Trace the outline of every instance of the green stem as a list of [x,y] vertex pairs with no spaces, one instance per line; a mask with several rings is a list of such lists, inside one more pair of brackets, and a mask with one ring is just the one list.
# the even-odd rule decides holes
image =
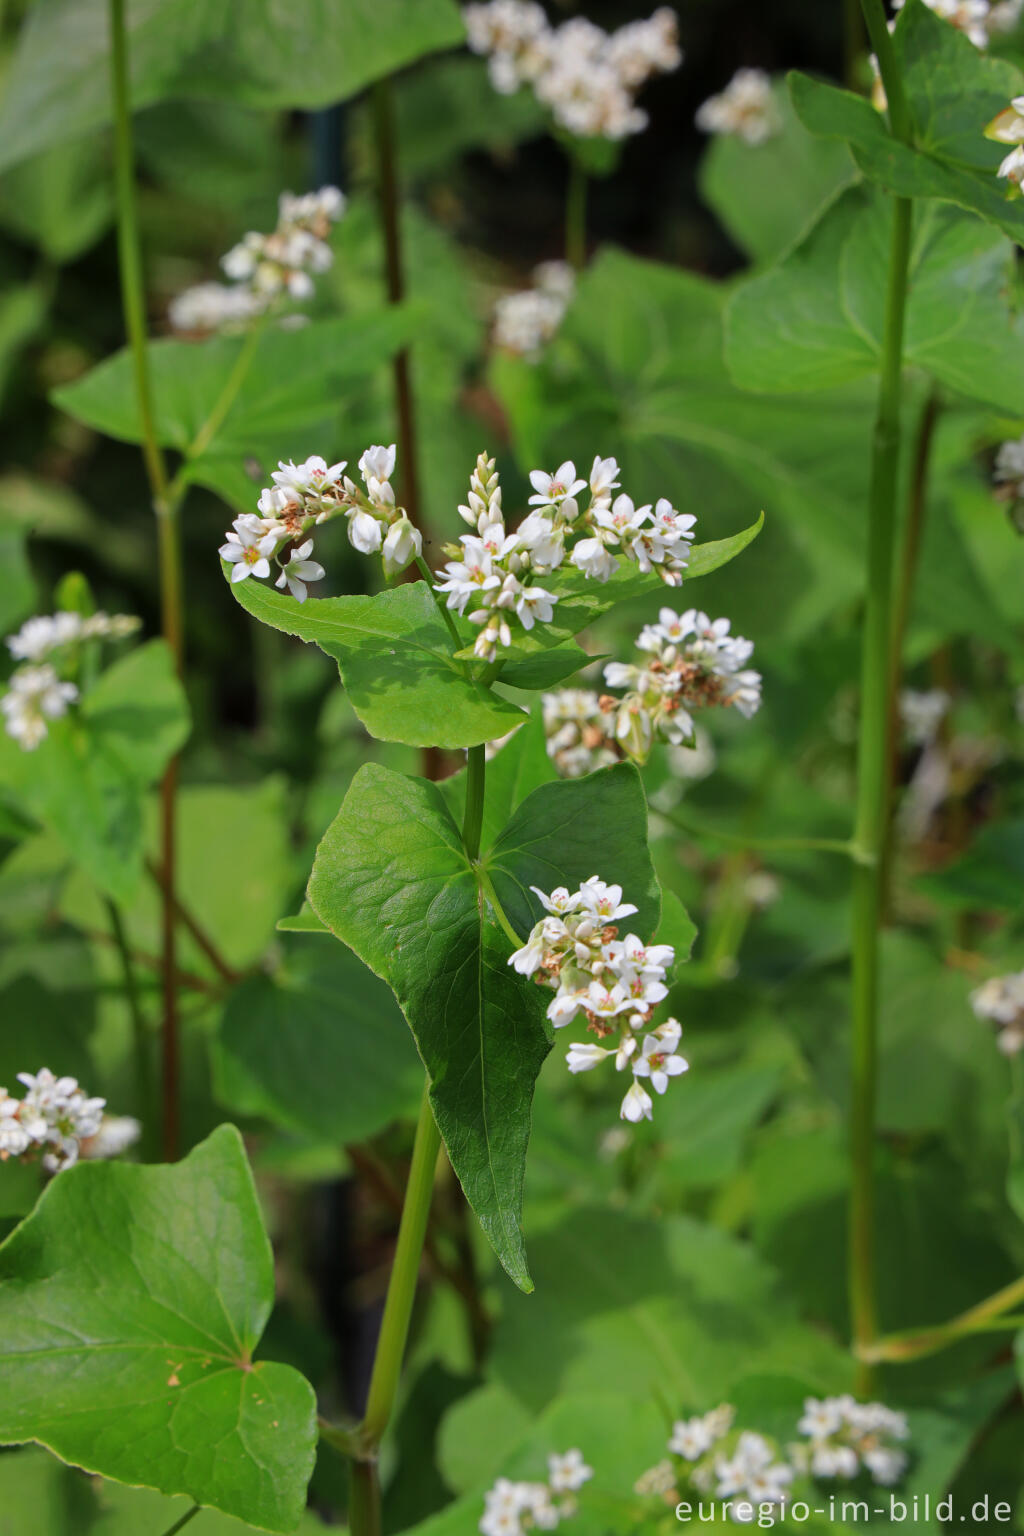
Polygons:
[[886,95],[890,130],[893,137],[904,143],[911,144],[913,135],[912,120],[903,80],[896,58],[892,37],[889,31],[883,0],[860,0],[872,49],[878,61],[879,69]]
[[[396,1394],[416,1290],[418,1274],[429,1216],[436,1163],[441,1143],[429,1097],[429,1086],[425,1084],[396,1249],[374,1361],[365,1415],[360,1430],[361,1439],[372,1450],[378,1446],[390,1420]],[[353,1519],[351,1526],[352,1536],[370,1536],[371,1526],[358,1527]]]
[[[883,905],[883,870],[889,823],[889,683],[891,672],[893,559],[900,446],[903,337],[912,221],[911,200],[894,199],[880,387],[872,457],[868,534],[867,589],[861,648],[861,713],[857,768],[857,798],[854,845],[865,862],[855,864],[853,872],[852,927],[851,1191],[849,1221],[849,1280],[852,1334],[858,1352],[869,1347],[877,1332],[874,1241],[875,1209],[874,1157],[877,1080],[877,1029],[879,934]],[[864,0],[870,27],[873,5]],[[870,1386],[866,1370],[860,1385],[866,1391]]]
[[206,451],[223,425],[236,401],[249,372],[265,328],[265,317],[261,316],[255,322],[246,336],[219,396],[192,441],[185,450],[183,459],[168,489],[168,501],[176,509],[187,490],[189,466]]
[[201,1507],[197,1503],[169,1528],[164,1534],[164,1536],[175,1536],[187,1526],[201,1511]]
[[457,651],[462,648],[462,641],[452,615],[441,594],[434,589],[434,576],[422,555],[416,557],[416,565],[426,583],[445,622]]
[[466,797],[462,837],[464,847],[468,858],[473,862],[479,858],[484,804],[486,761],[484,744],[469,748],[468,755]]
[[504,911],[488,872],[482,863],[477,862],[474,866],[475,874],[480,888],[492,906],[496,919],[515,949],[522,948],[524,941],[517,934]]
[[578,272],[584,267],[586,258],[586,232],[587,172],[577,155],[570,153],[566,203],[566,230],[565,241],[566,259]]
[[929,1328],[883,1336],[874,1340],[858,1351],[862,1359],[871,1362],[887,1361],[903,1363],[935,1353],[968,1335],[1016,1326],[1018,1320],[1010,1315],[1014,1308],[1024,1304],[1024,1276],[947,1323]]
[[134,966],[120,909],[110,897],[104,897],[111,933],[120,958],[124,989],[131,1025],[133,1062],[136,1098],[147,1138],[154,1128],[154,1099],[148,1034],[140,1003]]
[[660,816],[685,833],[739,849],[754,851],[824,851],[838,854],[851,858],[855,858],[855,848],[851,840],[810,837],[782,837],[764,838],[728,833],[694,823],[674,812],[658,812]]
[[382,1530],[381,1496],[378,1467],[376,1461],[353,1461],[350,1466],[348,1525],[351,1536],[381,1536]]
[[[113,115],[118,248],[125,326],[132,355],[142,451],[157,522],[162,628],[180,677],[183,669],[183,621],[180,532],[176,505],[171,502],[164,458],[157,437],[148,362],[145,304],[135,190],[134,146],[132,133],[125,0],[109,0],[112,105]],[[163,869],[161,934],[162,1006],[161,1050],[162,1144],[165,1160],[173,1160],[178,1153],[180,1104],[177,971],[174,909],[176,826],[177,758],[169,763],[160,787],[161,864]]]
[[858,69],[864,50],[864,39],[863,20],[860,9],[859,0],[844,0],[844,78],[849,89],[856,89],[858,82]]

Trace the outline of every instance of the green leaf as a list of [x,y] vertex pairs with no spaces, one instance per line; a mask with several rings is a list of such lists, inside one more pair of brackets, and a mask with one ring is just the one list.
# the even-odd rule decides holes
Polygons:
[[[280,458],[294,458],[297,442],[316,448],[326,436],[335,438],[342,397],[369,376],[408,339],[417,321],[413,308],[398,306],[361,315],[325,320],[294,329],[268,328],[262,333],[239,392],[219,429],[198,455],[189,451],[219,400],[245,340],[218,336],[198,343],[165,338],[151,343],[148,349],[154,399],[156,435],[161,444],[189,454],[188,479],[217,491],[247,510],[253,510],[260,485],[247,474],[243,461],[255,458],[265,473]],[[140,442],[140,427],[131,353],[124,348],[79,379],[52,392],[56,405],[87,425],[123,441]]]
[[1019,242],[1024,238],[1024,201],[1009,196],[1006,183],[995,176],[1006,149],[983,138],[986,125],[1024,89],[1024,75],[1009,62],[989,57],[919,0],[908,0],[898,19],[894,39],[895,57],[902,73],[915,130],[915,148],[891,139],[882,115],[865,99],[794,72],[790,77],[790,88],[796,113],[810,133],[848,141],[857,165],[864,175],[902,197],[935,197],[977,213]]
[[856,174],[847,146],[816,138],[807,132],[796,116],[783,81],[775,81],[773,92],[780,129],[762,145],[752,146],[731,135],[714,137],[701,164],[699,178],[701,193],[738,246],[758,263],[770,263],[808,228],[825,203]]
[[277,930],[284,932],[326,934],[331,932],[311,908],[308,903],[304,902],[299,913],[292,916],[281,918],[276,925]]
[[[809,236],[774,269],[740,286],[727,308],[726,357],[732,376],[742,388],[776,392],[825,389],[877,371],[882,357],[887,253],[892,217],[891,199],[868,187],[848,189],[826,212]],[[919,368],[953,391],[1012,412],[1024,412],[1024,334],[1006,299],[1013,253],[998,230],[949,206],[926,202],[916,206],[904,348],[907,366]]]
[[273,976],[252,977],[231,993],[221,1020],[213,1051],[214,1086],[218,1100],[234,1112],[261,1116],[308,1137],[343,1144],[367,1139],[401,1116],[415,1117],[422,1091],[422,1067],[404,1021],[389,990],[345,947],[300,940],[289,945],[284,960]]
[[689,960],[698,929],[677,895],[671,889],[663,888],[661,921],[655,935],[655,942],[672,945],[675,951],[676,966]]
[[369,733],[382,740],[457,749],[500,737],[525,717],[522,710],[470,677],[465,667],[453,659],[451,637],[426,583],[405,584],[377,595],[311,599],[302,604],[252,579],[231,585],[232,594],[247,611],[278,630],[314,642],[336,660],[353,707]]
[[525,657],[521,660],[508,662],[503,667],[499,678],[503,684],[523,690],[546,690],[563,681],[597,659],[578,646],[571,644],[561,644]]
[[[320,107],[339,101],[422,55],[460,42],[465,34],[453,0],[305,0],[283,12],[270,0],[251,0],[240,15],[219,6],[195,6],[191,0],[150,0],[129,7],[128,22],[132,104],[137,108],[164,99],[229,98],[258,107]],[[76,136],[110,120],[109,24],[105,0],[43,0],[31,9],[8,70],[0,120],[0,166],[8,166],[53,143]]]
[[251,1362],[274,1301],[272,1259],[240,1137],[234,1127],[223,1126],[178,1165],[160,1167],[82,1163],[52,1181],[34,1212],[0,1248],[0,1354],[6,1389],[0,1407],[0,1441],[38,1441],[67,1461],[112,1478],[191,1498],[274,1531],[291,1532],[300,1519],[315,1449],[315,1403],[310,1385],[291,1367]]
[[96,136],[56,146],[8,170],[0,180],[0,224],[22,238],[28,239],[54,262],[61,263],[74,259],[97,241],[113,219],[114,203],[106,142],[101,137]]
[[130,902],[141,872],[143,856],[143,803],[146,790],[188,734],[187,704],[165,642],[156,640],[135,649],[109,667],[83,696],[79,710],[48,724],[48,734],[36,749],[27,753],[9,736],[0,733],[0,780],[11,789],[19,804],[57,835],[75,861],[99,887],[120,902]]
[[25,534],[22,529],[6,522],[0,525],[0,628],[5,634],[9,633],[32,611],[36,598],[36,586],[28,561],[25,546]]
[[[531,1289],[520,1226],[533,1083],[550,1046],[543,1017],[547,996],[507,966],[513,946],[496,921],[485,884],[464,853],[459,832],[438,786],[368,764],[357,771],[338,816],[320,843],[309,887],[309,900],[325,923],[392,987],[413,1032],[431,1082],[431,1102],[455,1171],[503,1266],[522,1289]],[[525,937],[541,909],[527,887],[571,885],[593,874],[620,883],[640,909],[636,922],[641,935],[652,934],[658,920],[658,892],[646,845],[646,807],[638,774],[623,765],[575,782],[543,785],[525,800],[481,862],[515,930]],[[593,827],[602,827],[601,848],[594,848]]]

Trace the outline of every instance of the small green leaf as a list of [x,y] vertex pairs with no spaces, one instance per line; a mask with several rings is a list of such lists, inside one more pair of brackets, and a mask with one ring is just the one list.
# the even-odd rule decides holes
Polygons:
[[[550,1045],[543,1016],[548,995],[508,967],[512,944],[495,919],[485,882],[468,858],[440,787],[372,764],[358,770],[338,815],[319,846],[309,886],[309,900],[325,923],[392,987],[413,1032],[431,1082],[431,1102],[455,1172],[502,1264],[522,1290],[531,1288],[520,1225],[533,1085]],[[621,884],[640,911],[631,922],[647,937],[658,924],[659,895],[646,843],[646,806],[638,773],[622,764],[584,780],[544,785],[526,798],[482,862],[513,925],[523,938],[542,909],[527,888],[532,882],[547,890],[595,875]]]
[[902,73],[915,130],[914,148],[892,139],[882,115],[864,98],[794,72],[788,79],[796,113],[810,133],[847,140],[862,174],[900,196],[941,199],[977,213],[1020,243],[1024,238],[1024,201],[1008,194],[1007,184],[995,175],[1006,148],[985,140],[983,131],[994,116],[1024,91],[1024,75],[1008,61],[989,57],[958,30],[934,14],[922,0],[907,0],[896,25],[893,48]]
[[[465,33],[454,0],[306,0],[283,11],[271,0],[250,0],[239,14],[219,6],[196,6],[192,0],[152,0],[145,6],[130,6],[127,20],[133,105],[137,108],[165,99],[229,98],[259,107],[318,107],[337,102],[422,55],[459,43]],[[30,10],[9,69],[0,120],[0,165],[8,166],[40,149],[107,122],[110,117],[109,21],[106,0],[42,0]]]
[[55,832],[81,869],[115,900],[130,903],[141,872],[143,857],[143,806],[146,790],[188,735],[187,704],[166,643],[157,639],[128,653],[105,671],[82,699],[78,712],[48,723],[48,736],[30,753],[0,732],[0,779],[9,787],[21,808]]
[[518,661],[512,661],[503,666],[499,679],[503,684],[520,689],[532,691],[549,689],[598,659],[574,644],[561,644],[544,651],[539,651]]
[[264,584],[249,579],[230,586],[240,606],[270,626],[314,643],[336,660],[353,707],[371,736],[412,745],[459,749],[502,736],[525,718],[522,710],[471,678],[465,665],[453,659],[450,634],[425,583],[405,584],[377,595],[311,599],[302,604]]
[[277,931],[288,932],[326,934],[330,931],[311,908],[308,903],[304,902],[299,913],[292,916],[281,918],[276,925]]
[[224,1125],[177,1166],[151,1167],[96,1163],[79,1165],[53,1180],[33,1213],[0,1247],[0,1362],[6,1386],[0,1406],[0,1441],[38,1441],[69,1462],[120,1481],[180,1494],[273,1531],[291,1532],[301,1517],[316,1444],[315,1403],[310,1385],[291,1367],[251,1361],[273,1303],[272,1260],[242,1142],[235,1128]]
[[284,961],[274,975],[250,978],[230,994],[213,1048],[214,1089],[219,1102],[240,1114],[259,1115],[310,1138],[343,1144],[367,1139],[401,1116],[415,1117],[422,1091],[422,1067],[404,1021],[389,990],[348,949],[300,939],[289,944]]

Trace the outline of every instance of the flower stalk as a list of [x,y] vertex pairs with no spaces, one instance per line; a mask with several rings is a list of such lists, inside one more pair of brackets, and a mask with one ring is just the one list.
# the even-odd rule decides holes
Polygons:
[[[870,1367],[865,1360],[878,1331],[875,1261],[875,1133],[876,1129],[879,936],[884,900],[884,863],[890,816],[890,737],[889,698],[893,636],[893,577],[901,423],[903,345],[913,208],[911,199],[894,197],[878,404],[873,442],[869,500],[867,586],[861,649],[861,715],[857,763],[857,790],[854,845],[862,862],[854,862],[852,883],[851,1188],[849,1212],[849,1288],[853,1342],[862,1366],[859,1385],[863,1393],[870,1390]],[[887,92],[891,133],[900,140],[910,139],[909,111],[881,0],[862,0],[863,12]]]

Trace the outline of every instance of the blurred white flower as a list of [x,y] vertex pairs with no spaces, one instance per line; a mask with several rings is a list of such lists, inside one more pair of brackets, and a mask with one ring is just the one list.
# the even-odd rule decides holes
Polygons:
[[15,670],[7,683],[7,691],[0,700],[0,710],[3,714],[6,732],[26,751],[34,750],[48,734],[48,722],[66,715],[69,705],[78,699],[78,689],[73,683],[61,680],[52,666],[46,663],[39,665],[25,665]]
[[703,131],[710,134],[737,137],[752,148],[763,145],[780,131],[781,123],[772,90],[770,77],[761,69],[743,68],[738,70],[724,90],[703,103],[696,115],[696,124]]

